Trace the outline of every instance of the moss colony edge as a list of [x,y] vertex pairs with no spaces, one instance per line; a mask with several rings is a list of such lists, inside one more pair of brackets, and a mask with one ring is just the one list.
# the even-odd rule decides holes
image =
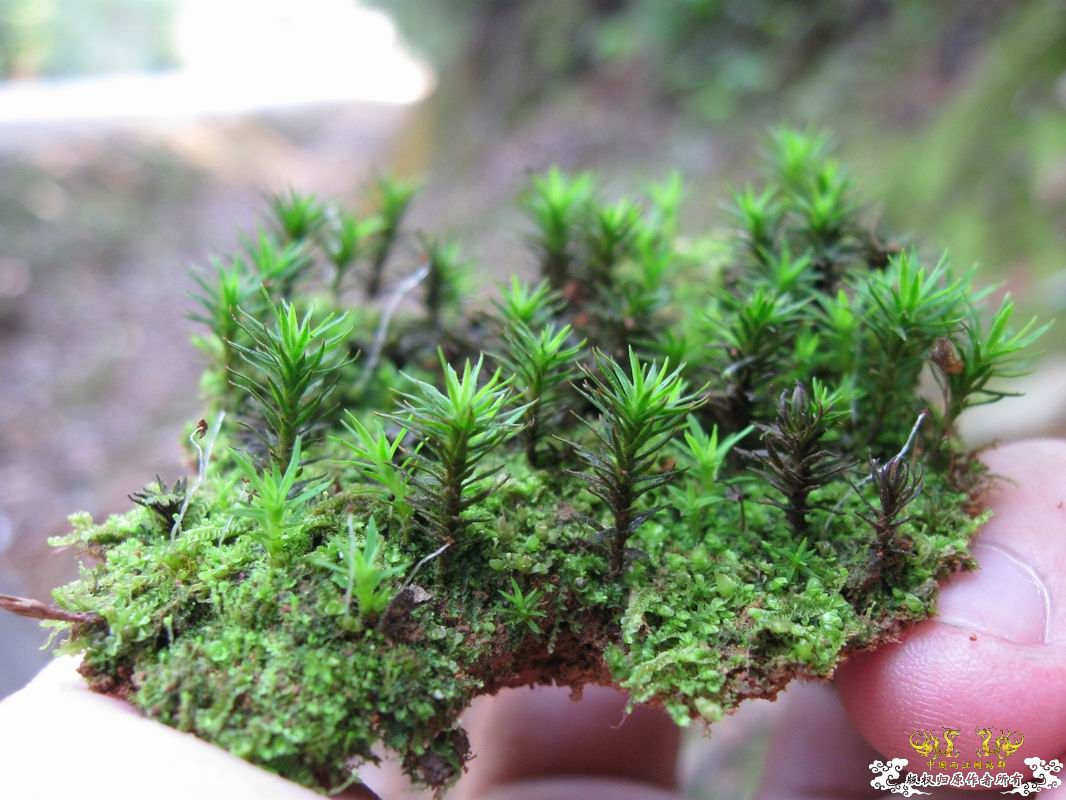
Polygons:
[[[604,202],[591,177],[551,170],[534,178],[522,198],[542,282],[512,281],[489,307],[467,305],[470,266],[455,241],[402,231],[414,184],[381,179],[374,214],[360,216],[296,192],[274,198],[271,227],[251,237],[241,252],[198,273],[198,343],[211,359],[202,384],[210,409],[188,440],[200,475],[170,488],[161,480],[131,495],[136,507],[99,525],[79,514],[67,539],[90,555],[77,581],[56,591],[52,625],[70,636],[61,649],[85,654],[82,671],[94,689],[123,696],[153,719],[195,734],[284,777],[327,792],[348,785],[379,743],[399,755],[414,780],[437,789],[451,785],[471,754],[458,717],[475,695],[533,683],[612,684],[666,710],[680,725],[717,719],[748,697],[772,697],[795,676],[828,677],[847,652],[880,644],[933,611],[938,580],[971,563],[967,543],[983,521],[980,468],[956,441],[956,420],[968,407],[1004,397],[1003,380],[1021,373],[1024,351],[1043,331],[1031,322],[1012,333],[1010,299],[994,307],[942,261],[932,265],[865,226],[848,178],[819,133],[778,130],[771,135],[765,187],[735,193],[727,234],[680,236],[681,180],[673,175],[638,200]],[[936,378],[936,403],[917,394],[923,373]]]

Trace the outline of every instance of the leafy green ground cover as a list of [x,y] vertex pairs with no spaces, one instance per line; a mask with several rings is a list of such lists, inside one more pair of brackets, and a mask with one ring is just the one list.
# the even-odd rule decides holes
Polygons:
[[[795,676],[827,677],[847,652],[885,641],[934,610],[937,580],[970,563],[966,545],[982,521],[980,468],[955,440],[955,421],[970,405],[999,399],[1042,329],[1031,322],[1012,330],[1009,298],[988,309],[988,295],[944,262],[930,266],[865,224],[846,170],[831,157],[819,133],[778,130],[770,138],[766,183],[738,191],[721,227],[698,237],[677,230],[684,188],[676,174],[634,198],[607,202],[590,175],[539,174],[522,197],[541,283],[514,281],[483,306],[469,299],[470,262],[455,241],[403,230],[415,185],[382,179],[374,216],[291,192],[273,200],[270,226],[250,237],[243,251],[202,270],[196,312],[209,365],[201,385],[209,408],[188,439],[199,474],[170,488],[160,480],[131,495],[136,508],[98,524],[81,514],[66,542],[88,554],[80,579],[57,591],[54,626],[68,635],[62,649],[84,653],[83,672],[95,689],[123,696],[149,716],[217,744],[287,778],[327,792],[352,782],[379,743],[398,754],[415,780],[447,788],[471,754],[458,716],[475,695],[532,683],[613,684],[665,709],[680,725],[718,719],[746,698],[772,696]],[[932,399],[918,394],[925,375],[940,389]]]

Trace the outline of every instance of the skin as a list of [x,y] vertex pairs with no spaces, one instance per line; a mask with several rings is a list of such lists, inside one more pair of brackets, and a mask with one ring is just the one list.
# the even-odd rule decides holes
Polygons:
[[[995,515],[979,536],[974,551],[982,570],[953,577],[943,589],[939,616],[914,627],[901,642],[851,659],[837,673],[835,685],[797,685],[784,694],[785,708],[773,737],[758,800],[839,800],[871,797],[869,763],[879,757],[906,757],[910,730],[959,726],[970,749],[973,728],[987,725],[1024,731],[1026,745],[1011,765],[1028,774],[1020,760],[1029,754],[1048,758],[1066,753],[1066,442],[1043,440],[1013,444],[986,452],[983,457],[993,473],[1003,477],[989,497]],[[28,687],[0,704],[0,795],[27,799],[100,796],[102,788],[114,800],[189,798],[307,800],[320,796],[281,780],[199,740],[143,718],[121,701],[89,692],[75,671],[76,661],[62,657],[43,671]],[[662,714],[643,707],[624,717],[625,696],[605,688],[588,688],[581,703],[571,703],[566,690],[544,688],[509,692],[477,702],[466,719],[477,758],[452,795],[457,800],[552,800],[559,798],[654,800],[677,798],[678,729]],[[412,796],[387,765],[360,773],[383,797]],[[1041,798],[1066,798],[1066,789],[1042,792]],[[933,792],[936,798],[962,797],[963,793]],[[969,791],[967,798],[1001,796]]]

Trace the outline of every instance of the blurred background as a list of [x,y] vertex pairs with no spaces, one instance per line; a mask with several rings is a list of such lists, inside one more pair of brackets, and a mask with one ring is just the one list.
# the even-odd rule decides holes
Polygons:
[[[424,176],[426,188],[413,207],[412,226],[465,235],[489,278],[532,267],[512,200],[530,171],[551,165],[601,170],[607,187],[632,189],[679,166],[689,186],[688,228],[720,223],[719,205],[759,164],[760,136],[773,123],[829,127],[875,216],[934,255],[945,247],[956,266],[976,265],[986,283],[1005,283],[1026,313],[1060,317],[1066,302],[1066,18],[1060,0],[672,0],[5,0],[0,2],[0,591],[43,598],[77,568],[72,554],[50,551],[45,539],[64,532],[66,514],[84,508],[96,517],[126,508],[126,496],[157,474],[170,481],[184,471],[178,442],[184,422],[197,417],[198,356],[188,342],[187,268],[231,247],[255,225],[266,194],[292,187],[355,203],[370,178],[383,171]],[[1022,397],[966,421],[972,443],[1066,432],[1066,333],[1059,325]],[[19,687],[44,662],[43,635],[33,622],[2,615],[0,622],[0,697]],[[734,739],[749,742],[768,712],[755,711]],[[748,750],[728,751],[731,733],[715,730],[733,763],[757,757]],[[716,781],[724,797],[742,797],[741,788]]]

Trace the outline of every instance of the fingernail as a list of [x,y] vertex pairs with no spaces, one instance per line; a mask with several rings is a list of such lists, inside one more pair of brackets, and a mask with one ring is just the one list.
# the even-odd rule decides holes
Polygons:
[[978,543],[971,548],[979,567],[975,572],[956,574],[940,592],[937,617],[940,622],[978,633],[994,636],[1018,644],[1037,645],[1046,643],[1050,604],[1049,592],[1035,570],[1015,555],[998,545]]

